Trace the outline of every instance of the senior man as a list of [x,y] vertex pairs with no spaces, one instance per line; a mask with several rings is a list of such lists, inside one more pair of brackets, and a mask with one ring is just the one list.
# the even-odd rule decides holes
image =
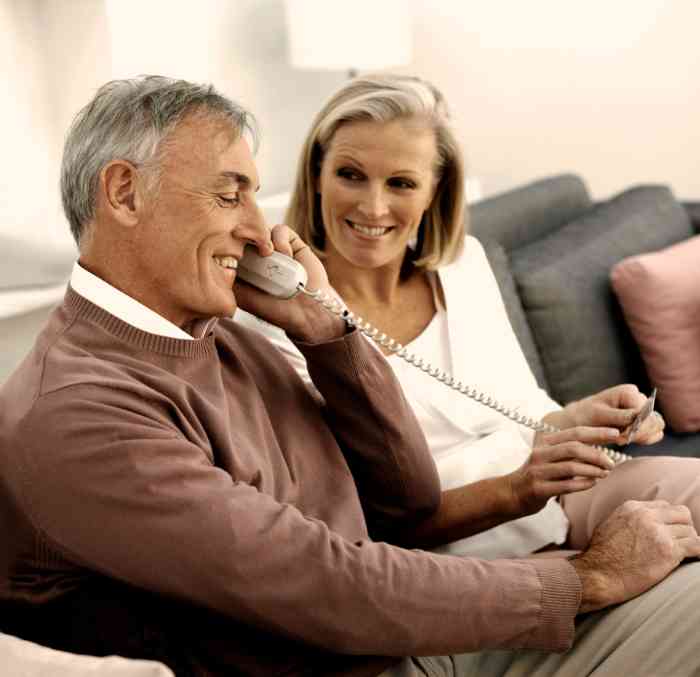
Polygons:
[[[488,562],[392,546],[392,536],[435,517],[441,495],[437,476],[419,428],[384,360],[364,339],[303,295],[283,302],[236,282],[236,265],[248,243],[267,256],[275,248],[306,266],[310,287],[327,288],[326,272],[307,246],[286,227],[266,228],[254,200],[259,180],[251,149],[251,115],[211,88],[156,76],[106,84],[79,114],[66,140],[62,172],[63,204],[80,252],[63,304],[56,309],[30,354],[0,392],[0,593],[2,626],[26,637],[72,652],[160,659],[181,675],[401,675],[504,674],[509,668],[545,674],[622,674],[644,674],[636,661],[650,653],[648,622],[666,629],[655,658],[674,675],[696,673],[700,655],[674,622],[699,627],[698,568],[690,564],[669,575],[685,557],[699,554],[700,544],[686,509],[662,501],[626,504],[599,526],[587,551],[576,556]],[[285,329],[301,349],[325,404],[320,409],[282,356],[266,342],[230,321],[238,304]],[[612,611],[589,614],[576,630],[575,616],[636,598]]]

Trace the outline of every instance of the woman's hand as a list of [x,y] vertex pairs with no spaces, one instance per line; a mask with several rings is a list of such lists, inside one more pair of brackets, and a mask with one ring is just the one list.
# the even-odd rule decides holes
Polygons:
[[[579,426],[590,426],[615,427],[618,431],[618,437],[610,442],[619,445],[628,444],[630,441],[626,432],[647,399],[634,384],[623,384],[606,389],[586,398],[569,404],[560,411],[550,413],[543,419],[547,423],[561,429]],[[635,435],[633,442],[647,445],[656,443],[662,439],[665,422],[663,418],[658,412],[654,412],[643,423]]]
[[616,440],[619,435],[617,428],[579,426],[554,433],[542,433],[538,438],[538,443],[525,463],[517,470],[506,476],[510,486],[511,499],[513,503],[512,513],[517,517],[535,513],[542,509],[551,497],[586,490],[592,487],[601,479],[605,478],[614,466],[614,462],[601,450],[593,448],[593,445],[607,445]]
[[[255,288],[245,284],[238,284],[235,288],[236,298],[240,307],[261,318],[284,329],[292,338],[307,342],[320,342],[340,337],[345,333],[346,329],[344,321],[330,313],[312,299],[303,294],[299,294],[292,299],[286,300],[277,299]],[[271,239],[275,250],[294,259],[306,269],[308,277],[307,287],[312,290],[319,290],[334,294],[329,285],[325,268],[311,249],[299,236],[296,232],[284,225],[276,225],[271,230]]]

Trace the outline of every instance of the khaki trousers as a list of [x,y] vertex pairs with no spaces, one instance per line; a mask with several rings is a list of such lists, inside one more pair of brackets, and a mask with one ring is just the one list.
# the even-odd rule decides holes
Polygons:
[[[623,604],[577,618],[574,645],[567,653],[559,654],[528,650],[509,651],[495,650],[453,656],[409,658],[380,676],[387,677],[580,677],[591,675],[597,677],[688,677],[700,674],[700,562],[685,563],[663,581],[642,595]],[[672,457],[644,457],[623,463],[593,489],[563,497],[562,503],[571,523],[568,546],[577,549],[585,548],[593,531],[619,504],[629,499],[644,500],[665,499],[672,503],[686,504],[691,510],[696,526],[700,531],[700,459]]]

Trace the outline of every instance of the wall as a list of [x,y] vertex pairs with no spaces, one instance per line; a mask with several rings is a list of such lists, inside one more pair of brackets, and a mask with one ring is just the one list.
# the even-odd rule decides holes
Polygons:
[[1,0],[0,5],[0,124],[0,143],[3,159],[0,163],[0,233],[23,239],[31,239],[54,245],[62,240],[52,216],[56,211],[58,193],[56,189],[56,145],[48,75],[42,47],[43,41],[38,0]]
[[295,156],[312,117],[325,98],[346,77],[341,73],[298,72],[287,65],[283,0],[198,0],[197,4],[151,0],[0,0],[0,91],[11,106],[3,106],[0,129],[13,163],[0,163],[0,235],[12,235],[36,243],[50,244],[61,251],[74,250],[61,209],[57,185],[63,137],[74,115],[102,83],[112,78],[154,73],[216,83],[217,87],[253,110],[261,126],[262,142],[257,159],[262,182],[261,195],[273,194],[289,187]]
[[[689,0],[590,0],[583,2],[491,0],[487,3],[474,0],[414,0],[405,4],[415,15],[414,61],[406,70],[432,79],[447,93],[472,174],[480,178],[485,195],[557,171],[576,171],[585,177],[596,197],[604,197],[638,181],[669,182],[679,196],[700,199],[700,43],[694,34],[700,22],[700,4]],[[150,71],[212,82],[256,111],[264,138],[258,157],[263,196],[286,189],[292,180],[296,156],[312,115],[345,74],[294,70],[287,64],[283,0],[200,0],[196,3],[131,0],[0,0],[0,94],[12,104],[1,107],[0,132],[7,161],[0,164],[0,234],[10,234],[64,250],[72,247],[58,201],[57,181],[62,139],[71,118],[103,81]],[[361,36],[348,36],[344,50],[362,49]]]
[[561,1],[469,0],[416,0],[414,71],[435,81],[446,92],[473,173],[480,177],[486,194],[554,172],[571,170],[583,175],[596,197],[605,197],[635,182],[668,182],[679,197],[700,199],[700,41],[696,35],[700,20],[700,4],[692,0],[590,0],[583,2]]

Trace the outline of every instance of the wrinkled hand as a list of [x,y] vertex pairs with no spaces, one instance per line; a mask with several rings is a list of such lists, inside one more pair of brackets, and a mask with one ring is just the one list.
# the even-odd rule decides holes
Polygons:
[[644,592],[662,580],[686,558],[700,556],[700,539],[692,522],[690,511],[684,505],[672,505],[665,501],[627,501],[616,509],[594,532],[588,549],[570,560],[582,580],[583,590],[580,612],[592,611],[626,601]]
[[551,497],[590,489],[599,480],[607,476],[614,463],[602,450],[593,448],[593,445],[606,445],[619,436],[616,428],[586,427],[581,426],[554,433],[543,433],[538,436],[535,446],[526,462],[517,470],[505,477],[509,484],[514,509],[512,514],[521,516],[538,512]]
[[[346,331],[344,321],[332,315],[312,299],[300,294],[289,300],[277,299],[247,284],[236,282],[235,293],[238,306],[259,317],[282,328],[292,337],[303,341],[316,342],[333,339],[343,335]],[[284,225],[276,225],[271,230],[271,240],[275,250],[293,258],[306,269],[308,277],[307,287],[312,290],[320,290],[332,293],[324,266],[309,247],[296,232]],[[265,252],[259,252],[264,256],[269,254]]]
[[[598,426],[618,428],[619,433],[618,438],[609,442],[620,445],[628,444],[629,440],[625,432],[647,399],[634,384],[622,384],[604,390],[578,401],[571,403],[558,412],[553,412],[545,418],[545,421],[559,428],[579,426]],[[634,437],[634,442],[647,445],[656,443],[663,438],[665,423],[663,418],[658,412],[654,412],[643,423]]]

